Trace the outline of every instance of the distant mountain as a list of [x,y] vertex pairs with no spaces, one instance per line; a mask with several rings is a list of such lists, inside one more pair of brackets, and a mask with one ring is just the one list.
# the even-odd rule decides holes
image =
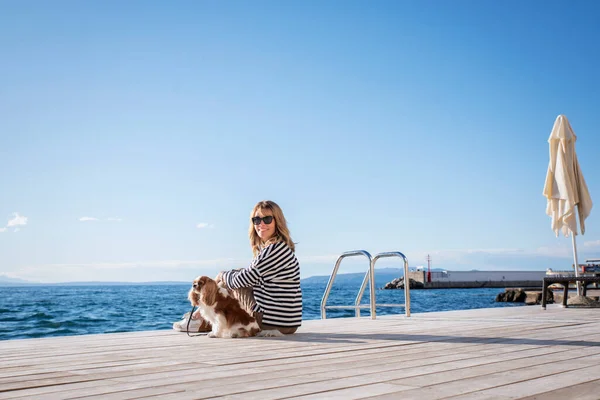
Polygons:
[[[375,283],[376,287],[382,287],[387,283],[397,278],[405,276],[402,268],[383,268],[379,269],[375,268]],[[340,274],[338,273],[335,279],[334,284],[354,285],[359,286],[361,285],[366,273],[361,272],[359,273],[348,273]],[[329,280],[329,276],[312,276],[301,280],[302,283],[307,284],[321,284],[326,285]],[[434,272],[444,271],[444,269],[436,268],[432,268],[431,271]]]
[[0,286],[51,286],[116,286],[139,285],[190,285],[190,282],[172,281],[141,282],[110,282],[94,281],[72,282],[46,283],[34,282],[18,279],[8,278],[0,275]]
[[[382,286],[386,283],[404,275],[403,269],[397,268],[383,268],[381,269],[375,269],[375,283],[377,287]],[[365,276],[366,273],[366,272],[337,274],[335,279],[334,284],[355,285],[360,286]],[[330,276],[312,276],[301,280],[302,283],[307,284],[322,284],[326,285],[329,280]]]
[[139,282],[116,282],[108,281],[104,282],[100,281],[84,281],[80,282],[65,282],[61,283],[45,284],[46,285],[74,286],[116,286],[139,285],[145,286],[150,285],[188,285],[192,286],[190,282],[176,281],[161,281]]
[[[137,282],[120,282],[90,281],[74,282],[46,283],[34,282],[16,278],[11,278],[4,275],[0,275],[0,286],[33,286],[37,285],[54,286],[113,286],[136,285],[189,285],[191,282],[175,281]],[[402,268],[383,268],[379,269],[375,269],[375,283],[377,287],[381,287],[391,281],[404,275]],[[360,286],[364,278],[366,272],[361,272],[357,273],[341,273],[337,275],[334,284],[354,285]],[[300,281],[304,284],[318,284],[326,285],[329,279],[329,275],[313,276],[305,278]],[[436,268],[432,268],[431,271],[444,271],[444,269]]]
[[8,277],[8,276],[0,274],[0,285],[12,285],[31,284],[35,284],[35,282],[33,282],[21,279]]

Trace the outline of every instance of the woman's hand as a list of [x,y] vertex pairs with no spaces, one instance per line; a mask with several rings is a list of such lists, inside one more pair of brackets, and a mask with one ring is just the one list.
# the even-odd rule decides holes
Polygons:
[[223,277],[224,271],[222,271],[218,273],[215,279],[215,282],[218,284],[222,283],[220,282],[226,283],[223,281]]

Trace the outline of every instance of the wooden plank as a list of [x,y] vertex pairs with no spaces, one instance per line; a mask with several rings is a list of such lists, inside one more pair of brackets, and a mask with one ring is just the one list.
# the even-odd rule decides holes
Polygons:
[[367,393],[371,396],[379,396],[387,394],[395,394],[397,399],[401,397],[401,391],[397,385],[381,383],[369,385],[366,388],[362,386],[327,391],[308,395],[291,397],[287,399],[310,400],[320,400],[324,399],[333,400],[351,400],[364,398],[365,394]]
[[[313,377],[326,378],[344,376],[355,376],[359,379],[367,373],[386,371],[400,371],[409,375],[418,375],[421,371],[417,369],[408,368],[397,363],[392,363],[381,365],[377,365],[377,360],[373,360],[373,364],[378,367],[374,370],[367,370],[361,365],[354,366],[353,364],[348,364],[343,368],[337,367],[334,373],[327,373],[327,370],[331,370],[331,366],[325,366],[322,371],[315,371],[314,367],[309,370],[313,374],[305,375],[303,377],[314,375]],[[278,371],[277,372],[266,374],[262,373],[253,375],[237,375],[228,379],[212,380],[203,382],[201,386],[205,389],[216,386],[238,386],[242,383],[248,381],[256,382],[262,380],[271,380],[279,381],[280,377],[290,376],[290,372]],[[446,370],[455,371],[454,367],[449,366]],[[299,374],[302,370],[296,370],[293,372]],[[179,385],[187,387],[191,389],[193,386],[183,385]],[[549,353],[550,357],[555,356],[555,353]],[[515,351],[515,356],[519,356],[519,352]],[[529,354],[523,354],[523,357],[529,357]],[[528,359],[526,365],[532,364]],[[574,358],[578,357],[578,354],[573,354]],[[493,360],[487,360],[483,358],[487,362],[493,362]],[[314,372],[323,372],[315,375]],[[155,384],[161,384],[157,380]]]
[[[600,380],[600,372],[597,367],[598,359],[595,363],[582,365],[580,368],[576,368],[565,372],[543,376],[536,379],[530,379],[500,386],[462,396],[457,396],[455,400],[479,399],[481,395],[489,396],[524,397],[538,396],[551,391],[564,389],[565,385],[573,386],[577,385],[575,391],[580,384],[588,384]],[[585,362],[585,359],[581,359],[577,362]]]
[[[423,397],[423,390],[434,392],[441,396],[453,395],[475,398],[512,398],[520,387],[514,385],[530,383],[531,396],[548,392],[548,385],[538,384],[537,380],[576,371],[582,359],[597,364],[600,351],[600,315],[597,310],[550,307],[544,312],[538,306],[512,308],[414,314],[411,318],[394,315],[380,317],[376,320],[352,318],[306,321],[296,335],[283,338],[222,340],[203,337],[190,338],[184,333],[169,331],[140,332],[10,341],[0,342],[0,398],[73,398],[92,396],[124,399],[140,397],[176,399],[210,397],[268,398],[314,396],[399,398]],[[570,389],[583,395],[600,377],[591,372]]]
[[[157,396],[162,399],[167,395],[171,395],[181,399],[183,394],[185,393],[185,389],[181,388],[176,390],[169,388],[151,387],[153,388],[144,388],[129,390],[118,391],[110,393],[104,393],[100,396],[102,400],[121,400],[145,398],[147,396]],[[69,397],[63,397],[62,393],[54,395],[48,397],[44,396],[50,400],[69,399]],[[96,397],[94,394],[92,397]]]
[[4,400],[7,399],[29,399],[37,397],[39,398],[43,396],[44,399],[50,396],[49,394],[60,393],[75,388],[96,387],[101,384],[105,384],[98,381],[88,381],[86,382],[80,382],[72,384],[67,384],[54,386],[50,386],[21,390],[6,391],[0,392],[0,399]]
[[[392,381],[402,375],[409,377],[412,375],[420,375],[421,370],[399,365],[390,365],[386,368],[378,368],[373,371],[367,371],[359,366],[355,367],[350,366],[346,369],[336,369],[328,372],[313,373],[295,377],[298,379],[291,381],[278,374],[272,374],[270,379],[254,380],[247,385],[243,385],[245,391],[254,390],[260,391],[261,395],[275,396],[282,392],[271,390],[266,391],[263,389],[273,389],[273,386],[277,386],[297,384],[298,380],[306,382],[311,382],[311,390],[322,386],[323,382],[334,382],[336,378],[353,379],[360,383],[372,381],[378,383],[386,382],[389,383],[397,383],[404,387],[413,385],[412,379],[407,379]],[[216,384],[210,385],[203,383],[200,391],[196,390],[193,392],[202,397],[212,390],[213,395],[227,396],[232,394],[234,398],[240,388],[233,385],[225,387],[220,387]],[[422,396],[422,392],[417,389],[414,397]],[[535,371],[534,377],[538,377],[541,371]],[[323,390],[331,390],[330,386],[325,385]],[[403,392],[402,398],[406,398],[408,392]],[[446,370],[452,371],[456,368],[446,368]],[[244,395],[252,396],[252,394],[244,393]],[[193,385],[188,388],[193,390]],[[496,365],[496,371],[500,366]],[[557,370],[563,366],[557,366]],[[290,389],[284,387],[284,391]],[[573,357],[577,358],[578,354]],[[530,360],[527,365],[531,364]]]
[[[515,385],[529,385],[542,375],[549,379],[557,379],[565,371],[572,371],[578,369],[577,363],[571,360],[567,362],[561,361],[550,363],[538,364],[515,367],[510,363],[505,364],[504,368],[511,366],[509,371],[498,371],[491,373],[480,369],[475,372],[484,372],[475,376],[465,376],[458,372],[455,380],[442,382],[431,385],[425,385],[415,390],[402,392],[402,399],[429,399],[433,400],[468,394],[487,393],[491,395],[510,396],[525,394],[516,390],[504,391],[494,391],[486,389],[494,388],[511,387]],[[600,358],[600,354],[590,357],[597,363]],[[397,380],[397,384],[405,384],[406,380]],[[596,372],[596,377],[600,379],[600,372]],[[411,378],[410,383],[414,383]]]
[[[400,364],[407,365],[404,361],[414,359],[414,355],[408,354],[401,351],[396,351],[374,359],[368,354],[358,357],[344,358],[344,361],[336,361],[330,358],[326,358],[319,363],[311,362],[309,366],[306,362],[298,364],[291,360],[283,365],[281,363],[275,364],[270,368],[266,367],[262,364],[261,370],[266,371],[274,371],[281,372],[287,369],[303,370],[307,368],[320,370],[318,365],[325,366],[324,371],[332,367],[343,369],[347,364],[356,367],[360,367],[362,372],[367,372],[366,368],[372,365],[377,366],[386,365],[386,362],[393,366]],[[487,353],[479,353],[474,347],[470,346],[468,350],[454,349],[450,350],[446,350],[444,356],[440,357],[439,351],[419,352],[418,357],[418,362],[424,364],[433,362],[427,358],[432,358],[435,363],[443,363],[446,359],[442,357],[450,357],[451,360],[458,358],[450,355],[465,353],[460,358],[472,359],[475,356],[480,357]],[[156,380],[166,377],[175,376],[171,373],[160,372],[156,374],[148,374],[141,376],[130,376],[122,379],[117,378],[115,379],[123,381]],[[511,351],[518,352],[518,356],[525,357],[530,355],[524,351],[524,346],[504,346],[502,356],[506,359]],[[192,369],[177,375],[195,373]],[[256,364],[252,364],[252,369],[257,368]],[[553,353],[554,349],[545,351]],[[269,377],[274,377],[271,373]],[[483,345],[479,345],[484,349]]]
[[[515,357],[504,357],[500,354],[490,358],[478,360],[474,359],[470,360],[461,366],[459,363],[452,363],[444,372],[438,368],[434,371],[420,370],[420,372],[427,372],[422,374],[410,376],[411,385],[422,387],[455,382],[468,378],[476,378],[486,375],[501,372],[509,366],[513,370],[524,368],[527,369],[537,369],[538,373],[549,374],[550,370],[548,372],[544,369],[546,365],[559,365],[559,372],[572,365],[576,366],[578,358],[592,355],[596,356],[600,355],[600,348],[595,353],[589,354],[585,348],[568,352],[568,356],[565,355],[566,352],[557,352],[550,350],[544,354],[519,354],[519,352],[515,352]],[[397,383],[403,383],[403,380],[398,380]]]
[[[364,376],[360,371],[358,372],[350,366],[349,368],[353,370],[349,373],[347,374],[341,374],[339,370],[336,371],[332,373],[326,374],[312,374],[314,378],[315,377],[324,378],[322,377],[329,378],[333,376],[339,376],[346,375],[353,376],[359,374],[360,377],[361,375],[361,381]],[[212,385],[210,383],[212,382],[205,382],[201,384],[204,389],[208,389],[209,387],[218,386],[223,386],[216,383]],[[270,377],[274,380],[280,383],[282,382],[277,375],[275,375]],[[239,380],[234,380],[232,383],[233,386],[234,382],[238,387],[243,382]],[[213,391],[212,394],[218,394]],[[311,378],[311,382],[315,381]],[[237,390],[234,387],[233,391]],[[245,389],[250,389],[247,387],[245,387]],[[226,382],[222,382],[220,383],[224,383]],[[394,369],[393,366],[392,369]],[[329,379],[324,379],[327,380]]]
[[[370,384],[383,383],[388,376],[369,376],[358,379],[356,377],[336,379],[305,381],[301,381],[297,379],[286,379],[279,383],[272,382],[257,383],[247,383],[233,390],[228,390],[217,388],[192,390],[191,393],[199,399],[209,398],[214,399],[222,398],[233,399],[266,400],[294,397],[313,394],[322,394],[326,392],[348,388],[361,389],[368,394]],[[415,387],[409,386],[396,385],[396,392],[412,389]],[[321,398],[325,398],[324,394]]]
[[542,398],[545,400],[562,400],[566,399],[589,400],[598,400],[600,396],[600,379],[576,385],[571,385],[561,388],[521,398],[520,400],[538,400]]

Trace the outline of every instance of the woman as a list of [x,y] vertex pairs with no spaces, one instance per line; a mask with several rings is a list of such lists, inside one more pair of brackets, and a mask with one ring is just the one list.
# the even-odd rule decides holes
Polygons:
[[[293,334],[301,326],[302,318],[302,293],[300,285],[300,270],[299,263],[295,255],[295,246],[291,239],[286,220],[280,207],[274,201],[261,201],[255,205],[250,216],[249,238],[254,257],[251,263],[247,268],[220,272],[214,280],[222,282],[233,291],[234,295],[248,312],[255,317],[262,330],[276,329],[285,334]],[[199,326],[198,331],[206,331],[211,329],[206,322]],[[193,315],[192,320],[201,319],[198,310]],[[184,329],[187,321],[183,320],[179,323]]]

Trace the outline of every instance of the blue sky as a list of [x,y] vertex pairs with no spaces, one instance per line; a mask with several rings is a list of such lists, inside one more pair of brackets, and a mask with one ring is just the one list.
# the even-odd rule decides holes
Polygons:
[[[515,270],[571,267],[571,240],[553,234],[542,193],[548,162],[548,138],[556,116],[566,114],[578,136],[576,151],[593,200],[600,199],[600,182],[596,165],[600,148],[599,7],[595,2],[439,1],[309,1],[287,2],[105,1],[5,2],[0,5],[0,156],[4,167],[0,171],[0,275],[44,282],[190,280],[199,275],[249,264],[251,256],[247,235],[249,212],[257,201],[268,198],[279,203],[287,216],[304,277],[329,274],[338,255],[346,250],[403,251],[412,266],[424,264],[427,253],[437,268]],[[600,213],[594,208],[578,241],[580,260],[600,256]],[[340,272],[365,271],[364,263],[348,261]],[[381,266],[400,266],[398,260],[382,260]]]

